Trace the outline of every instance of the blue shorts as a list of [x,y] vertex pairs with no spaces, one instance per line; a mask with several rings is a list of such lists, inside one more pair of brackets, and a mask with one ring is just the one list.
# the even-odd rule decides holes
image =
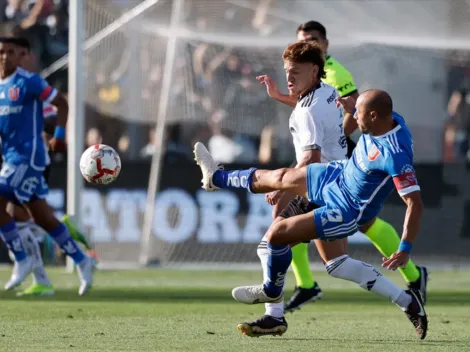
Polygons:
[[15,203],[23,204],[40,199],[45,199],[48,193],[48,187],[44,176],[44,170],[37,170],[33,168],[28,164],[21,164],[15,165],[4,162],[0,172],[0,195],[9,200]]
[[310,164],[307,168],[307,185],[308,197],[311,202],[321,206],[313,211],[317,238],[324,240],[334,240],[354,235],[358,230],[357,220],[358,216],[358,211],[351,207],[345,199],[343,194],[335,181],[343,168],[343,164],[336,162],[325,164],[318,163]]

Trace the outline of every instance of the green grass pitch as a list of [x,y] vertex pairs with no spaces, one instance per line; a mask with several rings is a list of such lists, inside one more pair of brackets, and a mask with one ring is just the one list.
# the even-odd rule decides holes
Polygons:
[[[17,298],[14,292],[1,292],[0,329],[0,351],[202,351],[236,351],[262,352],[275,351],[395,351],[470,351],[470,271],[432,272],[427,310],[429,315],[429,332],[426,340],[418,341],[411,324],[396,306],[347,282],[329,277],[324,273],[314,273],[326,295],[321,301],[306,306],[302,310],[288,316],[289,330],[281,337],[248,338],[236,332],[236,323],[256,318],[264,312],[263,305],[250,306],[235,302],[231,297],[230,290],[238,285],[259,283],[261,273],[249,271],[177,271],[153,269],[134,271],[97,271],[95,289],[84,297],[78,297],[76,291],[78,284],[75,275],[66,274],[60,269],[49,269],[57,291],[56,297],[32,298]],[[10,271],[0,270],[0,279],[3,283],[8,277]],[[403,285],[397,273],[389,273],[390,278]],[[294,284],[293,277],[289,275],[287,283],[289,290]]]

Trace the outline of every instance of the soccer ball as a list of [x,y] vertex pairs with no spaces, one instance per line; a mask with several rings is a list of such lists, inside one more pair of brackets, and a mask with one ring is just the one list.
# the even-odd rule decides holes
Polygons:
[[86,181],[92,184],[102,184],[104,185],[109,184],[115,181],[119,175],[121,168],[121,161],[119,156],[115,150],[109,146],[102,144],[97,144],[88,148],[82,155],[80,161],[80,170]]

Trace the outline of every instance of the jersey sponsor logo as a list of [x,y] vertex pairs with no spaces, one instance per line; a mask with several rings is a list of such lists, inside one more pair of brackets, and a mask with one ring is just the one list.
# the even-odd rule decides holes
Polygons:
[[0,116],[2,116],[12,114],[18,114],[22,112],[23,106],[19,105],[21,106],[0,106]]
[[375,161],[380,155],[381,154],[379,150],[376,146],[375,143],[369,151],[368,154],[368,159],[371,161]]
[[11,101],[17,101],[19,99],[20,91],[18,87],[11,87],[13,88],[9,88],[8,94]]
[[407,172],[409,173],[402,174],[395,177],[393,179],[395,186],[398,191],[405,189],[409,187],[415,186],[418,184],[417,179],[414,172]]
[[353,86],[354,88],[354,84],[351,82],[349,82],[342,86],[340,86],[337,88],[339,92],[347,91],[347,90],[352,88]]
[[327,98],[327,103],[329,104],[334,101],[335,101],[335,100],[337,96],[336,90],[334,90],[332,94]]

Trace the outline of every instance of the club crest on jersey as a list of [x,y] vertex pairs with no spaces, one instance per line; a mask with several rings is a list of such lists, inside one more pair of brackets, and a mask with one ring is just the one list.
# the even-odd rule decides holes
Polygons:
[[371,161],[375,161],[379,156],[381,154],[379,150],[378,149],[375,144],[374,144],[370,150],[369,149],[368,155],[368,159]]
[[8,94],[11,101],[17,101],[19,98],[19,93],[20,91],[18,87],[12,87],[14,88],[9,88]]

